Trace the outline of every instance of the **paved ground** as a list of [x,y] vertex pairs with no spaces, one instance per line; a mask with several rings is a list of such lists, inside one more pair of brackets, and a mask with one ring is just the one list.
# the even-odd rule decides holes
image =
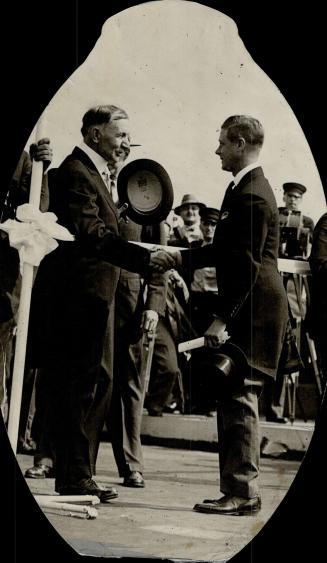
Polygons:
[[[162,417],[151,417],[145,413],[142,419],[142,435],[143,443],[167,446],[190,448],[190,444],[192,444],[192,449],[211,451],[217,451],[217,422],[216,415],[212,417],[197,415],[166,414]],[[282,424],[267,422],[261,418],[260,423],[260,427],[261,437],[275,444],[283,445],[285,450],[289,450],[303,453],[307,450],[312,437],[314,426],[313,420],[307,422],[297,419],[292,423]]]
[[[155,446],[144,446],[146,488],[142,489],[131,489],[122,486],[116,471],[110,443],[102,443],[99,454],[97,481],[102,484],[115,484],[119,490],[119,497],[108,505],[100,505],[97,518],[93,520],[83,520],[71,517],[46,514],[48,518],[59,534],[81,554],[106,557],[113,556],[155,557],[199,561],[225,561],[234,555],[255,536],[278,506],[286,493],[298,469],[300,462],[266,458],[262,459],[261,482],[263,508],[257,515],[244,517],[208,515],[193,512],[191,506],[205,498],[218,495],[217,453],[177,449]],[[53,494],[54,480],[26,480],[33,494]],[[18,462],[23,471],[31,465],[32,457],[18,454]]]

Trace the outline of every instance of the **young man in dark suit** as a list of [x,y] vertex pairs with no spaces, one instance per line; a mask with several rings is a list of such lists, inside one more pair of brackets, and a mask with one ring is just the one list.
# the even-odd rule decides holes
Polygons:
[[50,209],[58,216],[58,222],[68,228],[75,237],[75,242],[62,244],[42,261],[34,287],[34,298],[31,311],[31,361],[52,372],[53,395],[56,409],[60,414],[56,431],[56,491],[62,494],[96,494],[103,503],[119,495],[115,489],[99,486],[92,478],[92,470],[96,463],[91,451],[89,414],[94,411],[93,404],[100,387],[102,400],[98,407],[98,422],[91,420],[91,434],[96,435],[110,397],[113,372],[114,300],[121,268],[142,274],[146,273],[149,260],[149,251],[127,242],[119,234],[120,215],[115,203],[114,181],[118,171],[130,152],[129,120],[125,111],[111,104],[92,108],[84,115],[82,128],[83,142],[65,159],[56,171],[54,195]]
[[[220,473],[220,489],[224,496],[218,499],[207,499],[194,507],[195,511],[217,514],[250,514],[260,510],[261,502],[258,479],[260,453],[258,399],[265,380],[275,378],[288,318],[286,293],[277,266],[279,235],[278,210],[273,192],[257,161],[264,139],[264,131],[258,120],[247,116],[239,115],[228,118],[222,125],[216,154],[220,157],[222,169],[232,173],[234,180],[227,189],[223,202],[212,245],[176,253],[174,263],[184,266],[191,264],[193,269],[211,265],[216,267],[217,280],[219,292],[215,319],[205,334],[206,345],[216,349],[226,340],[226,328],[230,337],[229,341],[241,350],[246,360],[244,367],[236,364],[237,384],[219,397],[218,414],[218,426]],[[172,257],[162,252],[151,257],[152,266],[161,272],[172,265]]]

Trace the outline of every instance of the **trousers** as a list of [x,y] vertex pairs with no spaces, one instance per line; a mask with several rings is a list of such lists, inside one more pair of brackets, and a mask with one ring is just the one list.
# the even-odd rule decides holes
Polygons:
[[253,498],[259,494],[260,433],[259,424],[258,401],[264,382],[264,375],[259,372],[255,372],[246,377],[241,388],[231,394],[219,400],[217,412],[220,489],[222,493],[247,498]]

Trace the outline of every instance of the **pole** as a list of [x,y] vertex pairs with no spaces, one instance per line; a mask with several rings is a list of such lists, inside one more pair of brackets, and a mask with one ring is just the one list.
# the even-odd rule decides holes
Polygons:
[[204,337],[199,337],[194,339],[180,343],[178,345],[178,352],[180,353],[184,352],[198,348],[200,348],[204,346],[205,341]]
[[[9,412],[8,425],[8,434],[11,447],[16,455],[22,394],[24,374],[28,328],[32,288],[33,282],[34,267],[27,263],[23,263],[22,281],[18,316],[16,340],[12,383]],[[39,210],[41,193],[43,170],[43,162],[33,160],[32,165],[31,184],[30,188],[29,203],[35,205]],[[45,124],[45,120],[42,115],[36,127],[35,140],[36,144],[44,136],[43,132]]]
[[151,372],[152,362],[155,342],[156,334],[155,332],[146,333],[144,332],[142,340],[142,358],[140,370],[140,376],[144,383],[144,390],[143,394],[144,396],[144,400],[148,390]]

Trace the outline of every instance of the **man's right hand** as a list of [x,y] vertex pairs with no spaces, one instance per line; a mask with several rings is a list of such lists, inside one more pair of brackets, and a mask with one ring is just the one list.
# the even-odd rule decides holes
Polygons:
[[141,327],[142,331],[149,333],[154,333],[156,329],[159,318],[159,316],[157,312],[153,310],[145,310],[142,315]]
[[218,347],[224,343],[229,339],[229,335],[226,331],[226,325],[225,321],[219,318],[215,318],[214,320],[207,330],[204,335],[204,345],[211,348],[215,348]]
[[151,270],[159,273],[163,273],[170,269],[175,268],[181,263],[181,257],[180,252],[176,251],[173,253],[168,252],[164,250],[156,250],[151,252],[149,265]]
[[52,149],[50,145],[50,139],[44,138],[39,140],[37,144],[33,142],[30,146],[30,156],[32,160],[38,161],[42,161],[44,164],[44,170],[46,170],[52,161],[53,153]]

